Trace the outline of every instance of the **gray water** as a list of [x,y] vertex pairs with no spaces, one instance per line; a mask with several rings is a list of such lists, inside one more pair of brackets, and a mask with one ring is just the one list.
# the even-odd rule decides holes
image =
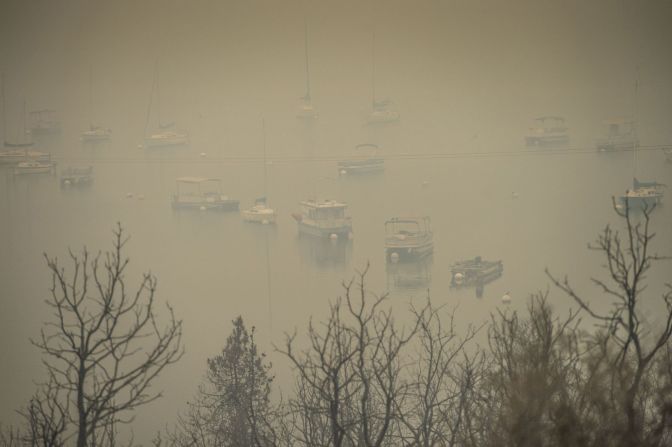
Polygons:
[[[328,301],[342,293],[341,284],[370,261],[369,287],[375,292],[388,293],[401,321],[410,299],[423,299],[428,289],[434,303],[457,307],[459,325],[484,322],[508,290],[513,298],[512,309],[523,309],[528,294],[551,287],[543,268],[570,277],[587,296],[600,299],[588,278],[600,274],[600,258],[585,247],[607,223],[617,223],[610,200],[630,186],[633,174],[672,185],[672,166],[655,146],[672,143],[672,82],[670,11],[664,1],[637,7],[627,2],[467,2],[342,2],[326,5],[255,1],[154,2],[4,2],[0,8],[0,67],[6,76],[6,138],[15,139],[21,124],[21,103],[25,97],[30,108],[56,107],[63,124],[62,135],[36,139],[38,149],[51,152],[61,167],[81,163],[94,165],[95,183],[86,190],[60,190],[57,175],[20,178],[0,170],[0,421],[16,421],[14,410],[26,401],[42,372],[39,353],[27,342],[50,316],[44,301],[50,282],[42,252],[65,258],[68,248],[107,249],[117,220],[129,232],[130,279],[149,269],[159,278],[159,299],[170,302],[185,325],[186,357],[159,378],[164,400],[140,410],[134,432],[143,440],[172,420],[190,398],[204,372],[205,359],[220,351],[237,314],[257,328],[259,345],[268,353],[289,332],[325,315]],[[263,193],[261,119],[266,123],[268,199],[279,215],[277,227],[244,224],[238,213],[174,212],[169,204],[177,176],[221,176],[225,193],[240,200],[243,210]],[[396,287],[394,275],[387,273],[383,249],[384,220],[397,215],[431,216],[436,250],[425,272],[428,282],[414,289]],[[299,211],[298,202],[312,196],[347,201],[354,228],[352,241],[322,242],[299,238],[291,213]],[[182,149],[147,152],[141,148],[155,61],[159,67],[159,95],[150,120],[173,120],[191,132],[191,145]],[[642,147],[635,167],[632,153],[600,154],[591,151],[605,117],[637,114]],[[472,289],[450,290],[450,264],[476,255],[504,261],[504,276],[486,286],[480,299]],[[527,149],[523,137],[535,115],[563,114],[572,132],[567,150]],[[356,143],[377,143],[386,159],[385,173],[363,177],[338,177],[336,159],[353,155]],[[370,108],[371,32],[376,27],[376,90],[394,100],[402,116],[399,123],[374,127],[363,125]],[[294,117],[304,88],[303,18],[309,23],[313,102],[321,117],[310,126]],[[93,70],[93,120],[114,131],[111,141],[87,146],[78,140],[90,121],[88,77]],[[658,252],[672,252],[672,208],[669,197],[654,215]],[[672,271],[669,265],[652,271],[647,299],[652,305]],[[290,373],[282,358],[272,354],[278,386],[291,391]],[[571,307],[569,300],[551,288],[551,302],[561,312]],[[635,101],[635,78],[640,88]]]

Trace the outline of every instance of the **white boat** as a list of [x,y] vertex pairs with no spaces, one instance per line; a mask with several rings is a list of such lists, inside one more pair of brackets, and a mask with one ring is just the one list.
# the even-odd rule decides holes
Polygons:
[[431,230],[430,217],[395,217],[385,222],[385,229],[386,233],[385,244],[386,259],[390,262],[413,261],[423,258],[433,252],[433,234]]
[[42,135],[57,134],[61,132],[61,125],[56,116],[56,111],[52,109],[42,109],[38,110],[30,111],[31,133],[34,135]]
[[607,128],[606,136],[597,140],[596,145],[597,150],[603,152],[611,152],[615,151],[632,150],[638,144],[638,140],[634,121],[626,118],[615,118],[604,122]]
[[80,139],[85,142],[95,142],[107,140],[111,138],[111,130],[93,124],[93,69],[90,65],[89,76],[89,115],[90,125],[88,130],[81,133]]
[[14,175],[33,174],[44,174],[51,173],[53,169],[53,164],[49,163],[44,163],[36,161],[24,161],[17,164],[14,168]]
[[82,187],[91,185],[93,182],[93,166],[70,166],[61,172],[60,182],[62,187]]
[[352,225],[351,218],[345,215],[345,211],[347,207],[346,203],[329,200],[320,201],[314,200],[308,200],[300,202],[301,210],[301,214],[292,214],[297,222],[299,233],[312,236],[336,239],[343,237],[350,237],[352,230]]
[[189,136],[187,132],[167,131],[160,131],[150,135],[145,138],[145,148],[157,148],[169,146],[181,146],[189,144]]
[[339,161],[337,166],[339,175],[366,174],[375,173],[384,171],[384,159],[376,156],[379,147],[374,144],[360,144],[356,146],[356,151],[366,151],[371,152],[366,156],[358,156],[351,159]]
[[297,118],[305,120],[310,120],[318,118],[318,114],[312,103],[311,94],[310,72],[309,67],[308,40],[308,36],[307,21],[305,25],[304,39],[305,57],[306,85],[306,94],[300,99],[302,100],[297,113]]
[[159,95],[158,76],[158,60],[155,66],[154,76],[147,114],[147,118],[145,126],[145,131],[144,148],[159,148],[181,146],[189,144],[189,136],[188,132],[184,131],[173,130],[175,125],[174,122],[165,123],[161,120],[160,105],[157,106],[158,124],[158,129],[152,133],[148,134],[149,123],[152,113],[153,100],[156,92],[157,100]]
[[276,224],[276,214],[275,210],[267,206],[265,197],[256,200],[254,206],[241,212],[244,221],[252,223],[269,224]]
[[85,142],[92,142],[108,140],[111,138],[111,130],[100,127],[92,126],[90,129],[81,133],[80,139]]
[[378,100],[376,96],[376,73],[375,44],[375,32],[372,36],[372,74],[371,83],[372,105],[372,110],[367,119],[367,124],[381,124],[397,122],[400,118],[400,114],[396,109],[392,101],[388,99],[384,99]]
[[[0,165],[15,165],[24,161],[35,161],[45,163],[49,163],[51,159],[51,154],[39,151],[24,149],[25,150],[11,149],[0,151]],[[12,145],[5,143],[5,147],[13,147],[16,145]]]
[[626,191],[626,193],[620,196],[619,199],[621,207],[625,207],[634,210],[650,210],[661,203],[663,196],[663,192],[662,188],[666,185],[655,182],[642,182],[634,178],[633,181],[633,188]]
[[175,209],[191,209],[206,210],[235,211],[239,209],[239,201],[222,194],[221,189],[221,179],[215,178],[187,177],[176,178],[177,189],[172,199],[172,207]]
[[526,137],[526,142],[528,146],[542,146],[563,145],[569,143],[569,130],[565,123],[565,118],[558,116],[543,116],[535,119],[538,125],[529,129],[529,133]]
[[244,221],[253,223],[270,224],[274,224],[276,221],[276,211],[268,206],[266,197],[267,181],[266,145],[266,140],[265,123],[262,119],[263,153],[262,163],[263,165],[263,188],[264,196],[256,200],[254,206],[241,212]]

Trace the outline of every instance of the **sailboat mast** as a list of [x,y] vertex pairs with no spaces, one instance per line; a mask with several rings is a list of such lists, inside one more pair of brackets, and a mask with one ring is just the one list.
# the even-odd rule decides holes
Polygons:
[[308,38],[308,28],[307,21],[308,20],[304,19],[304,42],[305,60],[306,82],[306,94],[305,99],[310,102],[311,96],[310,73],[309,66]]
[[372,51],[371,55],[372,59],[372,72],[371,70],[372,76],[371,82],[372,88],[372,105],[375,109],[376,98],[375,83],[375,28],[372,32],[372,47],[371,51]]
[[635,87],[634,110],[635,132],[635,143],[633,147],[633,179],[636,178],[637,172],[637,164],[638,134],[638,100],[639,78],[639,67],[637,67],[636,77],[635,82]]
[[144,131],[144,135],[147,136],[148,129],[149,123],[151,117],[152,103],[156,86],[157,79],[158,63],[158,59],[155,63],[155,66],[152,81],[152,87],[150,93],[150,97],[147,111],[145,127]]
[[265,119],[262,119],[262,139],[263,161],[263,197],[266,198],[267,190],[267,170],[266,147],[266,136]]
[[4,72],[0,74],[0,95],[2,95],[2,123],[3,141],[7,141],[6,128],[6,108],[5,101],[6,103],[5,92],[5,77]]
[[90,130],[93,130],[94,126],[93,121],[93,83],[92,64],[90,64],[89,69],[89,118]]

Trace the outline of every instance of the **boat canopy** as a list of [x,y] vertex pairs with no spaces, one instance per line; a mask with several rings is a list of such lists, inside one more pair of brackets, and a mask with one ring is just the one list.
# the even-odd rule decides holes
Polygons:
[[371,143],[363,143],[355,146],[356,149],[378,149],[379,147],[378,145]]
[[633,178],[633,189],[648,188],[656,188],[660,186],[667,186],[663,184],[655,181],[651,182],[646,182],[640,181],[636,178]]
[[550,115],[548,116],[541,116],[534,119],[537,121],[545,121],[550,120],[564,122],[565,120],[563,117],[559,116],[554,116]]
[[329,208],[346,208],[347,204],[342,202],[338,202],[331,200],[325,200],[321,202],[318,202],[314,200],[301,201],[300,204],[301,205],[308,208],[322,209]]
[[185,183],[198,184],[206,182],[219,182],[222,180],[218,178],[213,178],[191,177],[181,177],[176,179],[177,182],[181,183]]

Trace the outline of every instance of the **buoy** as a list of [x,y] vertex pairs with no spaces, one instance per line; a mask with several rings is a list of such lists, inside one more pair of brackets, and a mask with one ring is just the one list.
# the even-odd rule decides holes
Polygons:
[[145,196],[142,194],[141,194],[136,197],[140,200],[144,200]]
[[72,183],[71,182],[70,180],[64,180],[64,184],[68,186]]
[[464,279],[464,275],[463,274],[458,272],[454,276],[454,280],[456,284],[460,284],[462,283]]
[[206,209],[206,207],[205,206],[201,206],[200,209],[200,211],[205,211]]
[[206,157],[207,154],[205,152],[201,152],[200,155],[200,157]]
[[133,197],[133,193],[130,192],[126,194],[127,199],[128,198],[132,198]]
[[265,220],[267,219],[263,220],[262,221],[262,225],[267,225],[269,224],[269,220]]
[[341,170],[340,173],[342,175],[346,175],[347,173],[347,171],[345,170]]
[[143,149],[143,145],[141,144],[139,144],[137,145],[138,149]]
[[423,181],[422,184],[421,184],[423,188],[427,188],[429,185],[429,181]]
[[338,239],[338,235],[335,233],[331,233],[333,234],[330,234],[329,238],[333,241],[337,240]]
[[503,304],[507,304],[507,305],[511,303],[511,296],[508,294],[511,292],[507,291],[502,297],[501,299]]
[[512,192],[512,198],[514,198],[514,199],[519,197],[519,194],[516,192]]
[[390,256],[390,261],[394,263],[397,263],[399,260],[399,254],[397,252],[393,252]]

